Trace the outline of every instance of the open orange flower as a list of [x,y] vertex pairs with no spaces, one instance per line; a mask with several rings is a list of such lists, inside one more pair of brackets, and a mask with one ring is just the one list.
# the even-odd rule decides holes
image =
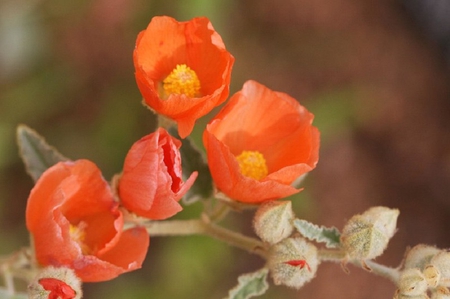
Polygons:
[[183,138],[189,135],[193,128],[196,120],[209,112],[216,106],[224,102],[228,96],[231,71],[235,58],[226,49],[221,37],[213,28],[208,19],[203,17],[195,18],[187,22],[178,22],[174,19],[166,16],[153,18],[147,28],[138,35],[134,52],[134,62],[137,84],[147,105],[157,112],[172,119],[178,123],[179,135]]
[[317,128],[311,125],[313,116],[293,98],[284,93],[275,92],[254,81],[248,81],[244,85],[242,90],[231,97],[228,103],[208,125],[203,136],[204,144],[207,152],[208,162],[213,179],[218,189],[232,199],[247,203],[259,203],[288,196],[300,191],[291,185],[297,178],[313,169],[318,161],[319,139],[319,132]]
[[119,196],[124,207],[138,215],[151,219],[165,219],[172,216],[182,210],[181,206],[178,202],[193,184],[197,176],[197,172],[192,173],[186,182],[183,183],[182,178],[181,158],[179,150],[181,143],[179,140],[169,135],[167,131],[160,127],[157,131],[142,138],[133,145],[126,156],[122,174],[119,180],[118,188]]
[[26,224],[33,237],[36,259],[43,266],[65,266],[73,269],[78,277],[85,282],[93,282],[109,280],[123,273],[140,268],[146,255],[149,244],[149,237],[147,231],[140,226],[123,231],[123,216],[118,207],[118,203],[114,201],[112,192],[108,184],[103,178],[100,171],[95,164],[87,160],[79,160],[74,162],[61,162],[51,167],[43,173],[32,190],[28,200],[26,212]]

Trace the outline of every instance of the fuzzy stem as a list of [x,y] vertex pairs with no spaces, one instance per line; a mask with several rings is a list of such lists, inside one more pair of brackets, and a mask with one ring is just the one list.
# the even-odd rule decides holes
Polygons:
[[264,243],[255,238],[248,237],[241,234],[222,227],[209,222],[198,219],[192,220],[177,220],[155,221],[144,223],[147,230],[152,237],[157,236],[178,236],[199,234],[202,235],[207,235],[236,247],[243,249],[253,254],[256,254],[266,259],[267,257],[266,248]]
[[[364,261],[353,260],[349,260],[348,262],[354,264],[354,265],[367,270],[379,276],[384,277],[390,280],[395,284],[397,284],[400,275],[398,269],[389,267],[382,265],[370,260]],[[320,249],[319,252],[319,258],[321,261],[325,261],[341,263],[345,260],[345,252],[338,250],[330,250]],[[343,267],[346,267],[343,263]]]

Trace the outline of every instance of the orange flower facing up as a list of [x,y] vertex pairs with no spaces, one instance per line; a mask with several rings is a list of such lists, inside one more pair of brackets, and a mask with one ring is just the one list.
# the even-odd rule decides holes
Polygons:
[[172,18],[165,16],[153,18],[147,28],[138,35],[134,55],[135,74],[138,86],[147,105],[157,112],[176,121],[178,125],[179,135],[183,138],[189,135],[193,128],[196,120],[209,112],[216,106],[224,102],[228,96],[231,71],[235,58],[227,51],[219,34],[215,31],[207,18],[195,18],[187,22],[178,22]]
[[254,81],[248,81],[244,85],[242,90],[231,97],[228,103],[208,125],[203,136],[204,144],[207,152],[208,162],[213,179],[218,189],[232,199],[247,203],[259,203],[288,196],[300,191],[291,185],[298,177],[310,171],[315,167],[318,160],[319,140],[319,132],[317,128],[311,125],[313,116],[293,98],[284,93],[275,92]]
[[197,176],[197,172],[192,173],[186,182],[183,182],[182,177],[181,158],[179,150],[181,143],[179,140],[169,135],[169,133],[165,130],[160,127],[157,131],[142,138],[134,144],[129,151],[125,159],[123,171],[118,184],[118,190],[119,196],[124,207],[140,216],[155,220],[164,219],[172,216],[182,210],[181,206],[178,202],[193,184]]
[[43,173],[32,190],[28,200],[26,212],[26,224],[33,237],[36,259],[43,266],[65,266],[73,269],[78,277],[85,282],[93,282],[109,280],[122,273],[127,272],[140,268],[148,250],[149,238],[147,231],[140,226],[123,231],[123,216],[118,207],[118,203],[114,201],[112,192],[108,184],[103,178],[100,171],[95,164],[87,160],[79,160],[74,162],[61,162],[51,167]]

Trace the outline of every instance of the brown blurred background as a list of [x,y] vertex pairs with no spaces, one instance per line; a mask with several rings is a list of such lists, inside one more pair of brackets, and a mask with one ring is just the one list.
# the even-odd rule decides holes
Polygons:
[[[153,15],[169,15],[181,20],[203,15],[208,16],[236,60],[233,71],[231,93],[237,92],[247,79],[256,79],[270,88],[291,94],[316,115],[315,123],[323,133],[319,166],[306,180],[306,190],[294,199],[297,215],[319,224],[342,227],[347,219],[371,206],[382,205],[401,209],[398,230],[385,254],[377,260],[391,266],[398,266],[407,247],[424,242],[444,248],[450,247],[449,227],[450,205],[450,2],[445,0],[308,0],[195,0],[175,1],[113,0],[71,1],[43,0],[1,0],[0,10],[0,254],[7,254],[29,243],[24,221],[25,202],[33,183],[27,176],[18,156],[14,137],[16,124],[25,123],[36,129],[69,158],[89,158],[99,165],[107,178],[120,171],[126,151],[134,141],[153,130],[156,122],[150,112],[141,105],[133,74],[132,53],[137,33],[146,27]],[[124,275],[110,282],[85,285],[86,298],[223,298],[236,281],[236,275],[258,269],[263,261],[246,253],[205,237],[152,238],[149,254],[142,270]],[[318,277],[298,292],[277,286],[259,298],[391,298],[395,287],[386,280],[352,267],[350,275],[344,274],[338,265],[325,263],[319,268]],[[228,224],[249,233],[250,212],[227,219]],[[193,205],[181,213],[180,218],[196,217],[201,207]],[[199,143],[206,118],[199,122],[194,137]]]

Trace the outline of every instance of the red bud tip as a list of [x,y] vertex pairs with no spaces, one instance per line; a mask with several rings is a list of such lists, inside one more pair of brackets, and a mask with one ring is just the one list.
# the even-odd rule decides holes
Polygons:
[[76,294],[76,293],[69,285],[62,281],[58,279],[54,278],[43,278],[39,280],[39,282],[43,287],[45,290],[50,291],[49,296],[48,294],[48,299],[71,299],[75,298]]
[[307,270],[310,271],[311,271],[309,264],[305,261],[307,260],[291,260],[284,263],[295,267],[299,266],[301,270],[302,269],[306,266]]

